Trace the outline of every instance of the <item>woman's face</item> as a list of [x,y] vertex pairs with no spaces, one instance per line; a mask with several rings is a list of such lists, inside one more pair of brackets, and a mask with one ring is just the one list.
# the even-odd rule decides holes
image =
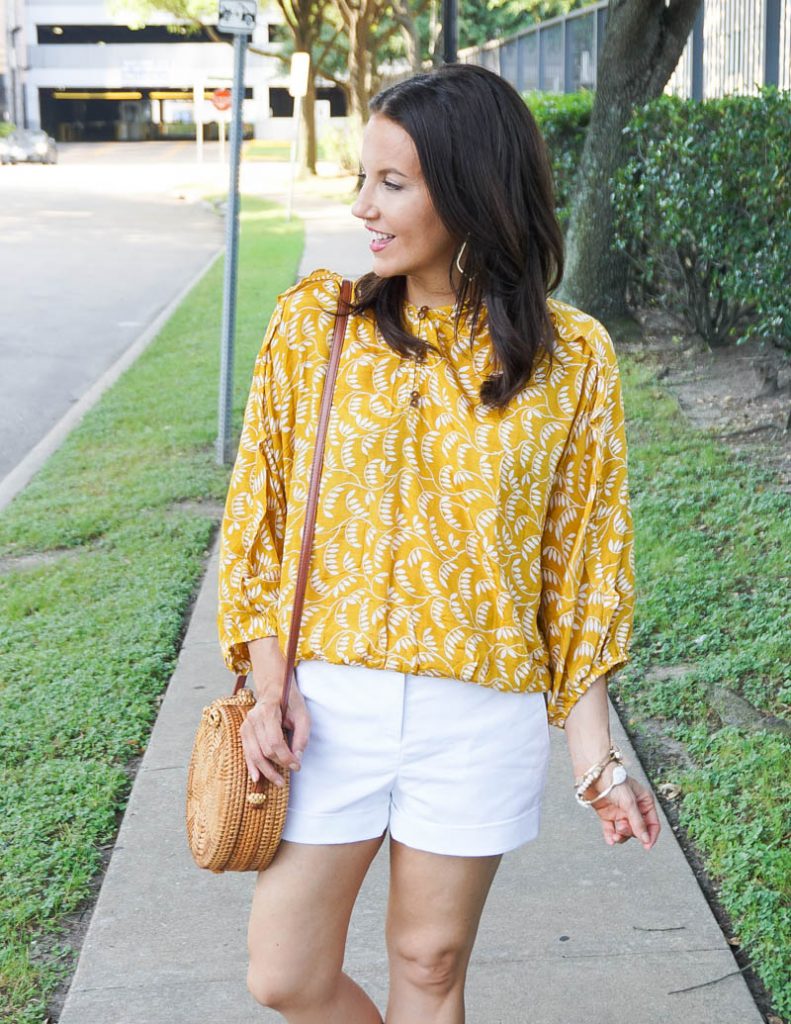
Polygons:
[[407,279],[407,300],[416,305],[437,305],[453,303],[456,297],[448,278],[448,269],[459,247],[442,223],[433,205],[422,173],[416,148],[409,134],[393,121],[380,114],[373,114],[365,128],[361,156],[361,190],[351,212],[363,221],[371,234],[370,249],[373,255],[373,272],[383,278],[404,275]]

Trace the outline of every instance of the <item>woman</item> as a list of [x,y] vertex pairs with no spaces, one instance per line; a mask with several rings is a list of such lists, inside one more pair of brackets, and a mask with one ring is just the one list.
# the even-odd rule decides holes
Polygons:
[[371,234],[372,272],[357,281],[330,418],[312,561],[288,714],[282,723],[279,701],[317,415],[341,276],[318,270],[281,296],[258,358],[223,523],[219,625],[226,662],[236,672],[251,670],[258,699],[241,732],[249,772],[279,782],[278,763],[294,769],[284,840],[270,869],[258,876],[249,927],[249,990],[293,1024],[382,1024],[380,1010],[342,969],[348,921],[362,880],[389,829],[391,873],[386,933],[391,970],[386,1024],[456,1024],[464,1020],[464,980],[483,905],[503,853],[535,837],[547,765],[548,723],[564,727],[580,799],[592,802],[609,845],[635,839],[650,850],[660,829],[651,795],[624,772],[610,746],[606,674],[627,661],[633,610],[632,528],[627,489],[625,438],[618,369],[611,341],[598,321],[547,296],[562,277],[562,237],[554,216],[551,174],[542,138],[522,99],[500,77],[475,66],[451,65],[391,87],[374,98],[362,145],[360,191],[352,210]]

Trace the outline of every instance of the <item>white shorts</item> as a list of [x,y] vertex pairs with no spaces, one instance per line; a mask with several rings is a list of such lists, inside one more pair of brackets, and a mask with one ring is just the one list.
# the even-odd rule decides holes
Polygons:
[[549,740],[545,701],[542,693],[505,693],[470,682],[310,660],[297,663],[296,680],[311,715],[311,732],[300,771],[291,773],[291,793],[283,839],[302,844],[335,844],[380,837],[388,827],[394,839],[413,848],[445,855],[483,856],[503,853],[537,837],[548,762]]

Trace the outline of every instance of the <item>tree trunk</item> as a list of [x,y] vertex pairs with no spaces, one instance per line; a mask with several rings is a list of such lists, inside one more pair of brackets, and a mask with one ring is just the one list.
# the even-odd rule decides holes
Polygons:
[[296,4],[278,0],[286,22],[292,32],[295,52],[304,52],[312,55],[308,76],[307,93],[302,101],[301,123],[295,127],[299,137],[299,160],[298,173],[303,174],[307,172],[316,175],[317,144],[315,118],[315,104],[316,96],[315,77],[316,71],[313,61],[313,50],[321,29],[324,0],[314,0]]
[[610,194],[610,178],[626,159],[623,131],[634,109],[661,94],[678,62],[703,0],[658,0],[610,0],[603,48],[598,68],[595,100],[577,177],[566,243],[566,267],[559,297],[599,318],[625,314],[626,261],[612,250],[613,213]]
[[421,41],[416,22],[409,8],[408,0],[396,0],[393,4],[393,18],[401,28],[406,50],[406,56],[414,75],[422,72]]
[[348,64],[351,106],[351,115],[361,124],[366,124],[369,115],[368,104],[371,95],[370,82],[370,69],[369,36],[370,24],[365,9],[354,12],[347,22],[349,42]]

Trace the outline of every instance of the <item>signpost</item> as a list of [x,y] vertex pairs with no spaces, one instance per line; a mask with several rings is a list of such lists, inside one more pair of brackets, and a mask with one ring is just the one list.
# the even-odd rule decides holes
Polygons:
[[219,399],[218,432],[216,447],[216,462],[221,465],[231,461],[231,421],[238,251],[239,173],[242,132],[242,105],[244,93],[244,68],[247,42],[255,27],[256,15],[256,0],[220,0],[218,30],[234,34],[234,76],[230,99],[232,109],[230,139],[230,175],[226,215],[226,240]]
[[301,118],[302,100],[307,93],[310,63],[310,53],[296,50],[291,57],[289,93],[295,99],[293,116],[294,126],[294,136],[291,149],[291,175],[288,198],[287,211],[287,220],[291,219],[292,211],[294,184],[297,171],[299,144],[301,129]]

